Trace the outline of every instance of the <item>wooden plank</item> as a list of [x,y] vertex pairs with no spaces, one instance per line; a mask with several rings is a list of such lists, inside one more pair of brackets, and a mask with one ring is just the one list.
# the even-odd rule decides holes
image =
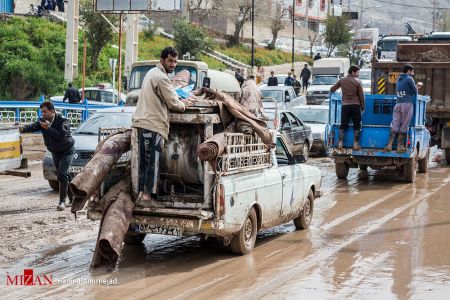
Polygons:
[[5,171],[0,173],[2,175],[6,175],[22,177],[27,178],[31,177],[31,172],[29,171],[25,171],[9,170],[10,171]]

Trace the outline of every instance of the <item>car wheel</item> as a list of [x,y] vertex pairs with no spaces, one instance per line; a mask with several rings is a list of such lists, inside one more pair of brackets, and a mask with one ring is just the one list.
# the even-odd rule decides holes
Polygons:
[[420,173],[427,173],[428,169],[428,165],[430,152],[430,149],[428,149],[426,156],[418,161],[418,169]]
[[444,150],[445,152],[445,156],[446,162],[449,166],[450,164],[450,148],[445,148]]
[[416,175],[416,168],[417,162],[415,158],[411,158],[407,164],[403,165],[403,172],[404,178],[407,183],[414,183]]
[[307,161],[309,157],[310,148],[309,147],[309,143],[306,141],[305,140],[302,151],[303,158],[304,156],[304,161]]
[[363,171],[367,171],[368,167],[367,165],[363,164],[359,164],[359,169]]
[[51,188],[56,191],[59,191],[59,182],[54,180],[48,180],[48,182]]
[[232,254],[243,255],[250,253],[253,249],[255,244],[257,231],[257,217],[255,209],[252,207],[240,231],[233,236],[231,240],[230,247]]
[[346,179],[348,175],[349,171],[349,166],[344,162],[336,162],[335,164],[335,168],[336,176],[340,179]]
[[124,243],[128,245],[138,245],[142,243],[142,242],[145,238],[146,234],[144,233],[138,233],[136,232],[130,227],[125,235],[124,239]]
[[310,190],[306,201],[299,216],[295,219],[294,218],[294,222],[296,229],[302,230],[307,229],[310,225],[313,216],[314,198],[314,194],[312,190]]

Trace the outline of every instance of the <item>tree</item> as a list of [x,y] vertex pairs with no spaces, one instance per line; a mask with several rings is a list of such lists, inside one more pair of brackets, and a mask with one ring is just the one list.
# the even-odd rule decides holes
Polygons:
[[352,38],[350,31],[350,27],[348,26],[348,22],[347,18],[338,16],[328,16],[325,22],[325,29],[324,36],[326,45],[327,43],[328,51],[327,56],[328,58],[338,45],[345,44],[349,43]]
[[185,18],[181,18],[183,19],[174,20],[173,24],[174,30],[174,40],[176,49],[179,51],[180,55],[182,55],[188,52],[192,55],[197,56],[203,50],[207,50],[212,47],[212,42],[207,36],[205,32],[202,27],[197,26],[190,24]]
[[271,26],[272,40],[270,44],[269,43],[268,48],[272,50],[275,49],[275,44],[278,37],[279,31],[280,31],[285,28],[284,24],[282,20],[283,17],[288,10],[283,8],[283,2],[278,0],[275,4],[275,11],[272,18]]
[[314,31],[312,35],[312,33],[308,33],[308,39],[310,43],[310,57],[314,56],[313,55],[313,50],[312,50],[314,45],[319,37],[319,33]]
[[199,23],[203,25],[208,17],[216,13],[219,8],[223,5],[222,0],[189,0],[188,3],[190,12],[191,11],[196,11],[198,14],[199,19]]
[[441,17],[440,23],[439,26],[441,31],[446,32],[450,30],[450,16],[448,12],[449,11],[444,11]]
[[[89,71],[92,72],[98,69],[98,60],[101,52],[103,48],[111,42],[114,36],[114,32],[113,29],[108,22],[97,13],[94,12],[91,0],[82,0],[80,7],[80,19],[84,28],[86,32],[86,38],[89,44],[87,51],[90,58],[90,62]],[[117,18],[113,17],[108,18],[113,24],[117,23]]]

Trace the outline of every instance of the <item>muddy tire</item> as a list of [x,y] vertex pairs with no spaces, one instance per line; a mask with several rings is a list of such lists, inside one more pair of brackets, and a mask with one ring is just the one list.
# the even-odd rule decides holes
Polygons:
[[131,228],[130,227],[128,231],[125,235],[124,239],[124,243],[128,245],[138,245],[142,243],[142,242],[145,238],[146,234],[144,233],[137,233]]
[[336,176],[340,179],[346,179],[348,175],[349,171],[349,166],[344,162],[336,162],[335,165]]
[[303,146],[302,153],[305,163],[309,158],[310,152],[309,144],[306,140]]
[[233,236],[231,240],[230,247],[232,253],[238,255],[244,255],[250,253],[253,249],[255,244],[257,231],[257,217],[255,209],[252,207],[240,231]]
[[300,214],[297,218],[293,220],[295,225],[296,229],[301,230],[307,229],[310,225],[313,216],[314,200],[314,194],[312,190],[310,190],[306,201]]
[[417,167],[416,169],[417,163],[415,159],[416,158],[411,158],[407,164],[403,165],[403,174],[404,178],[407,183],[414,183],[416,177]]
[[48,180],[48,182],[51,188],[56,191],[59,191],[59,182],[54,180]]
[[367,171],[368,167],[368,166],[363,164],[359,164],[359,169],[362,171]]
[[428,169],[428,165],[430,153],[430,149],[428,149],[426,156],[423,158],[418,160],[418,169],[419,173],[427,173]]
[[450,148],[446,148],[444,149],[445,155],[445,157],[447,165],[450,165]]

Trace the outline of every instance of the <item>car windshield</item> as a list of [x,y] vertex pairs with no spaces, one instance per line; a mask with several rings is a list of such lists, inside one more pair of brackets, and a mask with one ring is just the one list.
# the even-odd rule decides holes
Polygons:
[[[279,86],[281,83],[281,85],[284,84],[285,80],[288,77],[284,75],[279,76],[281,75],[276,75],[275,77],[277,78]],[[268,84],[268,78],[271,76],[267,77],[264,81],[264,84]]]
[[382,46],[381,44],[382,51],[396,51],[397,49],[398,41],[392,40],[384,40],[386,41],[382,41]]
[[364,80],[371,80],[371,71],[365,70],[361,70],[360,72],[359,79]]
[[[129,83],[129,87],[127,87],[131,90],[135,89],[139,89],[142,87],[142,83],[144,78],[148,71],[154,67],[156,67],[154,65],[152,66],[140,66],[133,68],[130,77]],[[191,76],[189,84],[190,85],[194,84],[194,89],[196,88],[197,74],[197,70],[193,67],[181,66],[177,66],[174,73],[168,75],[171,78],[176,74],[181,71],[186,69],[190,72]]]
[[132,119],[132,114],[130,113],[120,112],[122,113],[96,113],[83,123],[78,128],[73,134],[98,135],[99,128],[112,128],[127,127],[131,127]]
[[334,85],[338,80],[339,79],[335,76],[317,76],[313,78],[312,84],[315,85]]
[[301,120],[306,123],[327,124],[328,122],[328,110],[324,109],[318,109],[298,108],[294,108],[292,112]]
[[273,98],[278,102],[284,102],[283,93],[283,91],[281,90],[262,90],[261,92],[264,98]]

